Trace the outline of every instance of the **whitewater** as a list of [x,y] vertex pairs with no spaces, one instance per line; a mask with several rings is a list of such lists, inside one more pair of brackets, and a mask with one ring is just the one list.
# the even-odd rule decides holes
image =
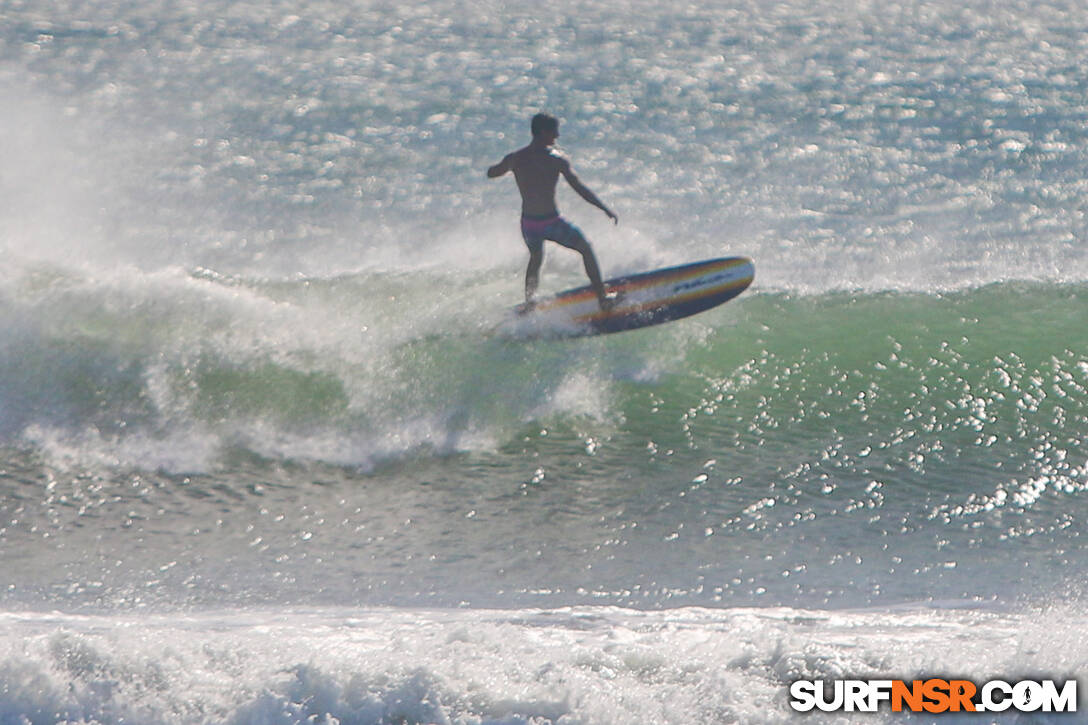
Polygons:
[[[524,724],[792,722],[788,685],[798,679],[874,678],[1071,679],[1088,671],[1088,326],[1088,70],[1088,9],[1075,2],[601,2],[521,6],[500,2],[226,2],[0,0],[0,675],[0,723],[405,723]],[[607,277],[728,255],[755,260],[754,286],[723,307],[648,330],[577,340],[522,340],[492,334],[520,300],[526,256],[513,181],[485,179],[485,169],[528,140],[530,116],[555,113],[577,173],[620,217],[618,226],[563,187],[559,208],[588,235]],[[579,257],[553,245],[545,253],[542,294],[585,283]],[[1087,722],[1083,713],[941,717],[940,722]],[[877,715],[810,713],[807,722],[930,721],[885,710]]]

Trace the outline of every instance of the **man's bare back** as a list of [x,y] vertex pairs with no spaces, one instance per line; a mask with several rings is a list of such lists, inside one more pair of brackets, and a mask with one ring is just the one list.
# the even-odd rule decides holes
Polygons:
[[513,171],[522,199],[522,210],[524,215],[541,216],[557,212],[555,194],[559,175],[563,176],[575,191],[589,203],[601,209],[614,223],[618,223],[618,217],[607,208],[580,180],[574,172],[568,158],[552,146],[559,136],[557,126],[555,132],[545,132],[536,136],[529,145],[508,155],[498,164],[488,169],[488,178],[496,178]]
[[579,229],[559,216],[555,198],[558,180],[561,174],[576,192],[589,203],[600,209],[616,224],[619,218],[584,185],[573,171],[569,159],[553,146],[559,135],[558,120],[539,113],[532,121],[533,138],[529,145],[507,155],[502,161],[487,170],[488,178],[497,178],[513,171],[522,199],[522,233],[530,252],[530,260],[526,275],[526,306],[532,306],[543,256],[543,241],[551,240],[580,253],[591,284],[603,308],[611,307],[616,301],[606,293],[593,251]]
[[569,162],[554,148],[535,149],[530,145],[511,154],[510,165],[513,172],[523,201],[522,208],[523,214],[531,216],[541,216],[558,213],[555,196],[558,179],[564,168],[569,169]]

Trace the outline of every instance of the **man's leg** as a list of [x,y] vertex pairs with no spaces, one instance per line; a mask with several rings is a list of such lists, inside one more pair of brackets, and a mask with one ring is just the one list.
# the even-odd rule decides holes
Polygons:
[[588,241],[579,233],[576,237],[570,240],[570,248],[580,253],[583,259],[584,268],[591,286],[598,298],[600,305],[604,308],[611,306],[611,300],[608,298],[595,255]]
[[563,246],[578,252],[582,255],[584,267],[591,286],[597,297],[601,308],[606,310],[614,307],[619,298],[614,295],[608,295],[602,280],[599,266],[592,248],[580,229],[561,218],[554,227],[549,230],[554,235],[549,237]]
[[530,247],[530,257],[526,272],[525,281],[525,298],[527,306],[531,306],[539,283],[539,274],[543,260],[543,244],[541,243]]

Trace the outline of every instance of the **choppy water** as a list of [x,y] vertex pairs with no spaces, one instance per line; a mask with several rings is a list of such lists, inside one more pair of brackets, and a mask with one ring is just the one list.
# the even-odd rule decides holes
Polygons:
[[[539,11],[500,3],[122,3],[0,3],[0,580],[0,722],[108,722],[490,722],[503,723],[740,722],[789,720],[785,693],[792,678],[855,675],[1074,676],[1084,671],[1088,435],[1087,71],[1083,68],[1088,11],[1076,3],[765,3],[552,5]],[[565,189],[559,204],[588,234],[608,275],[730,254],[755,259],[757,283],[736,301],[692,319],[634,333],[574,341],[515,341],[489,334],[519,296],[524,262],[513,182],[485,180],[483,170],[526,139],[530,114],[552,110],[580,175],[621,216],[618,228]],[[582,283],[578,258],[555,247],[545,263],[545,291]]]

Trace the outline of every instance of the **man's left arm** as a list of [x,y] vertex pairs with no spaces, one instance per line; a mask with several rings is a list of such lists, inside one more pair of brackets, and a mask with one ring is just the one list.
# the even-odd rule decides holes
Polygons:
[[618,224],[618,217],[587,187],[580,180],[573,170],[569,162],[564,162],[562,168],[562,173],[564,177],[573,189],[584,199],[589,203],[599,208],[612,220],[614,224]]

